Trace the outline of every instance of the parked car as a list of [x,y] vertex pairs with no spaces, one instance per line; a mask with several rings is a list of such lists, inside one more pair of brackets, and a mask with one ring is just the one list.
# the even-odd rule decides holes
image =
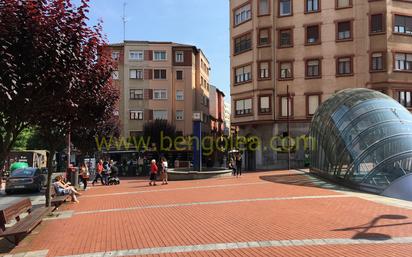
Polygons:
[[10,194],[16,191],[23,190],[29,190],[33,191],[40,192],[45,182],[44,176],[42,174],[42,170],[37,168],[24,168],[18,169],[13,171],[7,179],[6,182],[5,193]]

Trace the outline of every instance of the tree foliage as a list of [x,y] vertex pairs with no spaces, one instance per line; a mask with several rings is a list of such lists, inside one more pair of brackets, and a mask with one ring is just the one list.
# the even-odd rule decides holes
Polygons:
[[155,120],[145,124],[143,130],[143,136],[146,140],[150,138],[150,143],[155,145],[158,150],[162,151],[163,150],[158,148],[161,147],[161,142],[162,138],[168,137],[169,138],[173,141],[176,137],[176,127],[168,122],[167,120]]
[[0,0],[0,61],[0,108],[0,160],[5,157],[21,131],[29,125],[35,125],[38,129],[39,133],[48,145],[51,157],[65,139],[68,132],[82,129],[92,131],[100,124],[113,114],[115,104],[118,100],[118,92],[110,82],[111,73],[113,69],[110,57],[104,50],[106,42],[101,33],[102,29],[100,24],[93,27],[87,26],[88,0],[81,0],[80,6],[73,6],[71,0],[27,0],[23,1],[9,0]]

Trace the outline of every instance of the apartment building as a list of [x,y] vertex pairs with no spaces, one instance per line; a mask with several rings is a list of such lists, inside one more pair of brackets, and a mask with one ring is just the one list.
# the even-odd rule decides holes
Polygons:
[[[318,106],[335,92],[347,88],[365,87],[381,91],[391,96],[405,106],[412,108],[412,1],[396,0],[230,0],[231,70],[232,124],[237,127],[241,136],[258,136],[262,142],[269,142],[274,135],[297,137],[308,133],[309,123]],[[251,169],[286,168],[287,157],[285,153],[262,147],[256,151],[247,151],[244,157],[246,168]],[[292,152],[292,166],[297,167],[303,166],[305,154],[301,149]],[[287,135],[287,119],[291,125]]]
[[210,98],[210,105],[209,109],[211,121],[211,132],[216,135],[222,135],[224,131],[224,100],[225,94],[220,90],[216,87],[212,85],[210,85],[210,89],[209,94]]
[[194,46],[167,42],[133,41],[126,41],[122,43],[109,45],[111,54],[117,68],[113,73],[113,81],[120,89],[119,116],[121,123],[121,134],[126,137],[142,135],[144,124],[157,119],[167,120],[176,127],[179,135],[193,135],[192,117],[194,112],[203,112],[203,132],[207,134],[210,130],[209,107],[209,77],[210,65],[208,60],[201,50]]

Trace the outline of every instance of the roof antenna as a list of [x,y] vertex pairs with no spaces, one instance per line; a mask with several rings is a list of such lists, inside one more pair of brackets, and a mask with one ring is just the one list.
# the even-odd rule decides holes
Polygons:
[[126,12],[126,6],[127,4],[125,0],[123,3],[123,14],[122,18],[123,22],[123,39],[124,43],[126,39],[126,25],[127,21]]

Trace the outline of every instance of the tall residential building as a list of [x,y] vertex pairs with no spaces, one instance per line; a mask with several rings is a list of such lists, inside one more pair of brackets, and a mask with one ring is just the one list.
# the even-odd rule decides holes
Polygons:
[[113,73],[113,80],[120,89],[119,115],[121,124],[121,134],[126,137],[142,135],[144,123],[158,119],[164,119],[175,125],[179,134],[188,135],[193,134],[192,117],[194,112],[204,112],[202,131],[206,133],[210,132],[209,107],[209,77],[210,65],[208,60],[201,50],[194,46],[167,42],[133,41],[126,41],[120,44],[113,44],[109,46],[113,60],[117,63],[117,69]]
[[[258,136],[262,142],[269,142],[274,135],[287,136],[287,121],[289,113],[290,126],[289,135],[294,138],[308,133],[309,123],[319,105],[337,91],[347,88],[365,87],[381,91],[391,96],[408,108],[412,108],[412,1],[378,0],[360,1],[346,0],[230,0],[231,71],[232,125],[238,126],[240,135],[249,136]],[[273,151],[273,147],[263,147],[255,151],[246,151],[244,160],[247,169],[285,168],[288,157],[283,151]],[[303,166],[305,152],[301,149],[292,152],[292,166]],[[289,86],[289,98],[286,92]]]

